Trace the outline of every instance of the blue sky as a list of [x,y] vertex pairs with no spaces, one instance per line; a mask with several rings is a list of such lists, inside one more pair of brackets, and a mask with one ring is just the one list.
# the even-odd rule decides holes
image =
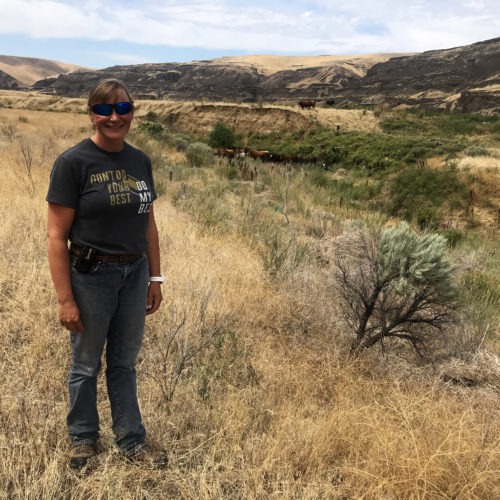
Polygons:
[[254,0],[250,2],[234,0],[0,0],[0,55],[44,58],[95,68],[102,68],[118,64],[133,64],[151,62],[181,62],[226,56],[263,54],[286,55],[347,55],[389,52],[416,52],[460,46],[500,36],[500,2],[496,0],[396,0],[377,1],[361,0]]

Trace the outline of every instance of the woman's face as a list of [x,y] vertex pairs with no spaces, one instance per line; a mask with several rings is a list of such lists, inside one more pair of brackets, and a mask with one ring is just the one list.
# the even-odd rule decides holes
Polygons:
[[[113,108],[112,114],[108,116],[102,116],[90,111],[90,119],[95,128],[95,133],[92,138],[96,144],[104,150],[113,151],[118,151],[122,149],[125,137],[130,128],[133,117],[133,111],[124,115],[118,115]],[[97,104],[114,104],[129,101],[129,97],[125,91],[120,89],[113,95],[109,97],[103,102]]]

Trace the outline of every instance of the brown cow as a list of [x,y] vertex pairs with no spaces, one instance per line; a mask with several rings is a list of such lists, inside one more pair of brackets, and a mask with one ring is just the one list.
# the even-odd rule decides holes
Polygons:
[[310,108],[315,108],[316,104],[316,101],[307,99],[303,99],[298,102],[299,106],[303,109]]
[[248,155],[254,159],[259,159],[263,160],[265,157],[269,156],[270,152],[267,150],[254,150],[250,149],[248,152]]
[[227,148],[218,147],[218,148],[213,149],[213,154],[220,156],[224,156],[228,158],[233,158],[236,154],[236,150]]

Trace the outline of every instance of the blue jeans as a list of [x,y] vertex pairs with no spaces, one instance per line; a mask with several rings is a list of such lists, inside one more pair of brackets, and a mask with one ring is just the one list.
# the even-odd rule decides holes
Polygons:
[[129,452],[144,443],[146,432],[143,425],[137,398],[136,372],[135,365],[141,347],[144,329],[149,275],[148,261],[145,256],[129,264],[97,263],[90,272],[85,274],[78,273],[74,268],[72,258],[71,280],[73,291],[79,310],[84,329],[83,333],[71,332],[71,361],[68,379],[70,406],[67,421],[71,441],[75,443],[95,443],[99,436],[99,417],[97,409],[97,377],[101,368],[101,357],[106,344],[106,378],[108,395],[111,407],[112,425],[116,444],[122,452]]

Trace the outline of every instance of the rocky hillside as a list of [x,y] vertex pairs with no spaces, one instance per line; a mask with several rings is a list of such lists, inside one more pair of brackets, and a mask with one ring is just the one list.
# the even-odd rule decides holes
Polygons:
[[319,107],[329,104],[341,107],[386,105],[392,107],[408,107],[470,112],[500,112],[500,38],[462,47],[411,54],[381,54],[349,57],[344,56],[295,57],[261,56],[231,57],[185,63],[171,63],[116,66],[100,70],[68,73],[36,82],[31,88],[46,93],[69,97],[83,97],[100,78],[115,77],[123,80],[137,98],[188,101],[247,103],[295,103],[301,98],[314,99]]
[[41,91],[69,97],[79,97],[87,94],[89,88],[102,77],[117,77],[124,81],[135,95],[144,98],[183,100],[235,101],[253,103],[261,101],[272,102],[290,99],[295,100],[303,97],[328,98],[332,92],[345,86],[365,75],[368,69],[377,63],[389,60],[392,55],[388,54],[345,57],[333,56],[285,58],[264,56],[222,58],[188,63],[171,63],[116,66],[93,72],[63,74],[56,79],[41,80],[35,84],[34,88]]
[[468,112],[474,112],[485,110],[500,112],[500,38],[491,40],[467,46],[444,50],[430,51],[411,56],[397,57],[371,67],[363,78],[358,79],[342,89],[341,96],[356,103],[370,104],[383,102],[391,106],[427,107]]

